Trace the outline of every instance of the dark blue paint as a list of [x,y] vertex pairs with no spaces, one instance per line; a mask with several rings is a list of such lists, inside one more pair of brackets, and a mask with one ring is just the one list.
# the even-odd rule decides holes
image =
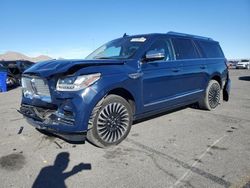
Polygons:
[[[75,121],[74,126],[62,125],[44,125],[43,123],[34,121],[30,118],[31,123],[41,128],[45,128],[52,131],[66,133],[76,133],[88,131],[88,121],[91,113],[96,104],[111,91],[118,88],[124,89],[130,93],[134,99],[135,109],[134,119],[138,119],[150,115],[166,110],[196,102],[201,99],[204,95],[205,90],[210,79],[216,76],[220,78],[221,84],[226,83],[225,90],[229,94],[230,86],[230,81],[228,77],[228,71],[225,62],[225,58],[214,58],[210,59],[201,57],[197,59],[177,60],[173,57],[171,61],[165,62],[163,61],[143,63],[142,58],[153,42],[160,37],[183,37],[174,35],[162,34],[150,34],[148,35],[138,35],[134,37],[146,36],[147,39],[143,47],[134,55],[133,59],[119,60],[109,60],[105,59],[99,60],[55,60],[39,63],[26,70],[24,74],[29,74],[38,76],[47,79],[49,85],[52,98],[52,103],[48,103],[37,100],[32,100],[22,97],[22,104],[26,104],[39,107],[48,108],[53,108],[60,112],[66,109],[73,112]],[[83,90],[75,92],[67,91],[56,91],[56,84],[59,77],[68,74],[81,75],[93,73],[101,73],[101,79],[91,86]],[[137,78],[133,77],[133,75],[137,75]],[[187,37],[193,39],[190,35]]]

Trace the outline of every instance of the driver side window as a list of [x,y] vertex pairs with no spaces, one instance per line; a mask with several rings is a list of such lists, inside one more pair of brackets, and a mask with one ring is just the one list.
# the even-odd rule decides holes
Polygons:
[[[148,52],[154,50],[163,52],[165,57],[163,60],[160,60],[161,62],[162,61],[167,61],[172,60],[171,51],[171,45],[168,39],[159,39],[153,43],[151,47],[146,51]],[[159,61],[158,59],[154,61]]]

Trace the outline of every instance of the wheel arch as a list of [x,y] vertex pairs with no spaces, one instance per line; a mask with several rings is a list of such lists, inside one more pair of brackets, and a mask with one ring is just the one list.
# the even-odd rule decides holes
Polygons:
[[112,94],[117,95],[123,98],[128,101],[128,102],[131,106],[133,114],[135,114],[136,110],[136,103],[135,98],[130,91],[122,87],[116,87],[118,88],[114,88],[108,91],[107,95],[111,95]]
[[222,79],[220,75],[218,74],[214,74],[216,75],[211,76],[210,80],[216,80],[220,85],[222,92],[222,98],[224,101],[228,101],[229,99],[229,94],[224,86],[223,82],[222,84]]
[[210,79],[211,80],[216,80],[220,85],[222,89],[222,80],[220,75],[218,74],[214,74],[216,75],[212,75]]

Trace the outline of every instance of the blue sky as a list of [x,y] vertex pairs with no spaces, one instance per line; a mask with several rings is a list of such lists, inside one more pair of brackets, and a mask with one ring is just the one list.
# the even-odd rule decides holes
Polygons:
[[17,51],[32,56],[43,54],[51,56],[55,58],[61,57],[68,58],[82,58],[102,44],[115,38],[121,37],[125,31],[127,34],[158,33],[164,33],[170,31],[174,31],[194,34],[211,37],[219,41],[227,58],[250,58],[250,0],[143,0],[54,0],[0,0],[0,53],[7,51]]

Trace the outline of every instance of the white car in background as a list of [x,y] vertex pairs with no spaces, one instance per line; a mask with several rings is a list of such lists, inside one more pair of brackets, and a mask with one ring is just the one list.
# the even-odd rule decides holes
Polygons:
[[236,64],[236,69],[242,68],[245,69],[249,69],[250,67],[250,60],[244,59],[240,61]]

